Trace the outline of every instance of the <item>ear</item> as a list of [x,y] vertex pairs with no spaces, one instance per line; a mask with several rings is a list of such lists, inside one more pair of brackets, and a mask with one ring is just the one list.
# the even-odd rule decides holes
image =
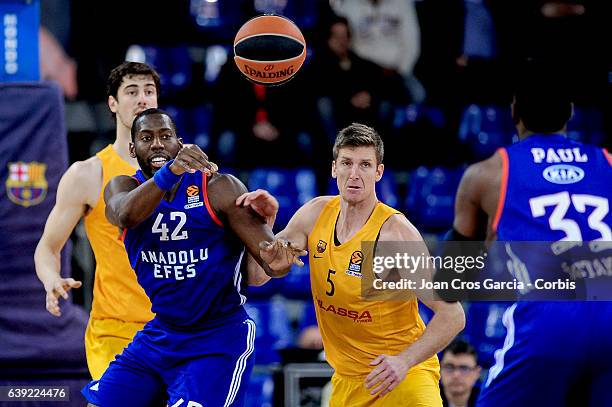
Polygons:
[[180,147],[183,148],[184,144],[182,138],[178,137],[177,139]]
[[383,165],[382,163],[377,165],[376,174],[376,182],[380,181],[384,172],[384,163]]
[[112,95],[108,97],[108,101],[107,101],[109,109],[112,111],[110,112],[116,113],[118,109],[118,102]]
[[129,149],[130,157],[135,158],[136,158],[135,148],[135,144],[131,142],[129,144]]
[[331,172],[332,178],[336,179],[337,178],[336,169],[336,163],[334,159],[332,162],[332,170]]

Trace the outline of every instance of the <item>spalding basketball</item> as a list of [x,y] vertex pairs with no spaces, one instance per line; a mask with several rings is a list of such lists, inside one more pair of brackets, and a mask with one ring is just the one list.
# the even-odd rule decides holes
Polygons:
[[239,69],[249,80],[262,85],[278,85],[290,80],[298,71],[306,58],[306,43],[303,35],[298,27],[289,19],[281,16],[273,15],[262,15],[247,21],[239,30],[234,41],[234,59]]

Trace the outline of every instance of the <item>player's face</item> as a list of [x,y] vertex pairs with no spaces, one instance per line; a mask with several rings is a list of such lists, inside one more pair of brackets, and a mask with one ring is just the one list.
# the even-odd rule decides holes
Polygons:
[[375,195],[375,183],[381,179],[384,169],[383,164],[377,164],[375,148],[372,146],[362,146],[358,147],[344,147],[339,150],[337,159],[332,162],[332,176],[337,179],[337,183],[340,194],[345,201],[352,204],[361,202]]
[[141,112],[149,108],[157,108],[157,92],[153,78],[149,75],[129,75],[124,77],[120,86],[117,92],[117,99],[110,95],[108,102],[110,110],[116,114],[117,120],[117,125],[121,125],[125,127],[129,130],[136,115]]
[[480,368],[476,364],[475,358],[469,354],[453,354],[446,351],[441,362],[441,380],[445,390],[451,394],[459,395],[469,393],[480,375]]
[[173,128],[170,118],[162,114],[152,114],[139,119],[139,128],[135,136],[134,143],[130,143],[130,152],[132,156],[137,158],[138,163],[144,174],[150,177],[168,161],[175,158],[182,146],[182,141],[177,136]]

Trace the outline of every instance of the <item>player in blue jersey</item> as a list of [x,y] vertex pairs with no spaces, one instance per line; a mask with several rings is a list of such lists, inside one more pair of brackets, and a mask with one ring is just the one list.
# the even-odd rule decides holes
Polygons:
[[[521,262],[520,279],[534,281],[537,276],[560,273],[568,277],[553,254],[534,256],[529,251],[539,251],[547,245],[540,243],[522,243],[518,241],[534,241],[547,242],[548,246],[557,241],[612,241],[610,205],[612,198],[612,159],[606,150],[572,141],[566,138],[566,125],[572,114],[572,102],[561,90],[565,79],[555,80],[555,70],[532,60],[527,64],[518,82],[512,107],[512,113],[520,139],[519,143],[499,150],[490,158],[469,167],[463,177],[457,193],[452,240],[469,240],[482,239],[509,242],[507,247],[527,247],[514,260]],[[579,301],[519,301],[507,309],[502,319],[508,331],[503,348],[495,353],[495,364],[490,370],[478,402],[479,407],[532,406],[612,406],[612,303]],[[579,265],[602,269],[612,276],[612,254],[610,249],[595,253],[591,259]],[[589,280],[589,273],[580,273],[585,281]],[[578,263],[568,266],[578,272]]]
[[[236,204],[236,199],[247,190],[234,176],[216,173],[216,167],[196,145],[184,145],[177,136],[174,122],[164,111],[150,108],[137,116],[132,127],[131,155],[137,158],[141,169],[132,177],[120,176],[112,179],[105,191],[106,215],[110,222],[124,230],[124,240],[129,259],[140,283],[151,300],[155,316],[108,368],[100,380],[90,383],[82,392],[93,406],[148,406],[159,397],[160,389],[167,389],[168,404],[175,407],[243,406],[246,386],[251,369],[255,327],[243,308],[246,298],[242,292],[241,264],[246,252],[261,267],[251,267],[252,271],[265,271],[266,276],[249,276],[260,281],[285,275],[293,263],[301,264],[298,256],[306,254],[283,241],[275,240],[269,225],[250,208]],[[258,203],[264,213],[269,207],[265,195]]]

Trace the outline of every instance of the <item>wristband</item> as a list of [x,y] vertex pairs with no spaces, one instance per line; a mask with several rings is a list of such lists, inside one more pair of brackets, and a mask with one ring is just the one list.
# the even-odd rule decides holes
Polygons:
[[167,191],[171,190],[174,185],[181,179],[181,175],[177,175],[172,172],[169,167],[174,160],[170,160],[153,175],[154,183],[162,190]]

